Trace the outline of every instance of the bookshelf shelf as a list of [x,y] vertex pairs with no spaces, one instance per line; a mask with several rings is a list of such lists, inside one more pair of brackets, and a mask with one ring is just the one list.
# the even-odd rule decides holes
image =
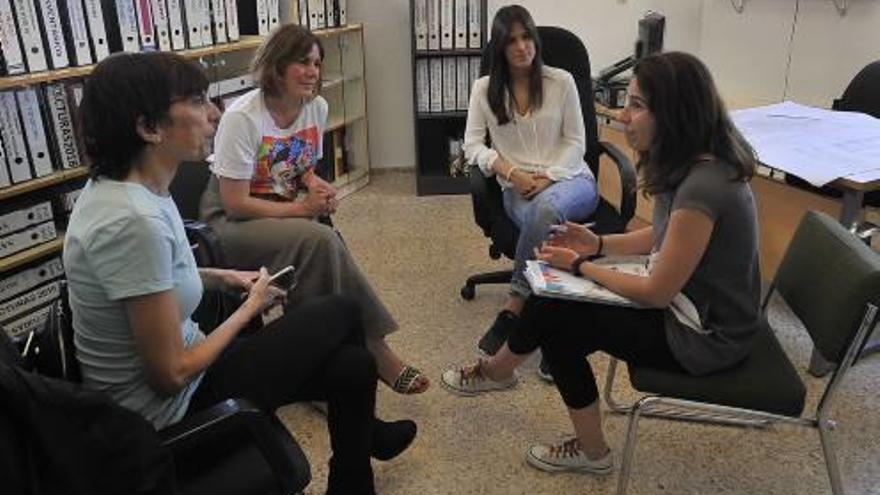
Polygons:
[[58,171],[46,176],[30,180],[2,188],[0,188],[0,201],[8,199],[19,195],[38,190],[54,185],[59,184],[88,175],[88,167],[82,166],[73,169]]
[[12,255],[0,258],[0,273],[8,271],[48,255],[60,252],[62,250],[64,239],[64,232],[59,232],[59,237],[53,240],[22,251]]

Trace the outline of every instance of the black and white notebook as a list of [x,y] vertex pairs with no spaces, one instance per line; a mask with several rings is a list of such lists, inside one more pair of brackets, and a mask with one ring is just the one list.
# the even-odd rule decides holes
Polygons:
[[[568,272],[554,268],[547,264],[536,260],[527,260],[525,274],[534,294],[541,296],[572,300],[594,302],[624,306],[641,307],[638,303],[616,293],[586,278],[577,277]],[[649,272],[649,258],[645,256],[608,256],[593,261],[597,264],[603,265],[615,270],[640,276],[647,276]]]

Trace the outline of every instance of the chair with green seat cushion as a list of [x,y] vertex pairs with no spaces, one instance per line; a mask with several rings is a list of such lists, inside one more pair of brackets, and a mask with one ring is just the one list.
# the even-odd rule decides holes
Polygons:
[[764,426],[774,423],[786,423],[818,429],[833,494],[843,494],[842,484],[830,436],[835,424],[828,415],[835,392],[878,322],[877,308],[880,303],[880,256],[828,215],[809,211],[802,219],[763,303],[765,308],[773,292],[777,291],[804,325],[818,352],[828,359],[840,364],[827,385],[813,417],[801,417],[804,404],[805,388],[791,363],[777,341],[770,326],[763,323],[749,356],[733,368],[704,376],[694,376],[629,365],[630,383],[636,390],[648,394],[631,406],[620,406],[611,396],[617,361],[612,358],[605,387],[606,402],[613,411],[630,413],[630,418],[617,492],[625,494],[634,456],[639,418],[644,415],[717,422],[724,424]]

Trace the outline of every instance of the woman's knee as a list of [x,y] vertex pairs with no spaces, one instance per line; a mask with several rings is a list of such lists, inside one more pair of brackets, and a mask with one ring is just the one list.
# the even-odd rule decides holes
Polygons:
[[349,345],[343,345],[335,353],[328,364],[327,371],[327,382],[335,392],[345,394],[353,394],[365,391],[374,390],[378,376],[377,367],[374,357],[364,347]]
[[546,198],[535,198],[526,220],[531,226],[545,228],[564,220],[564,216],[553,202]]

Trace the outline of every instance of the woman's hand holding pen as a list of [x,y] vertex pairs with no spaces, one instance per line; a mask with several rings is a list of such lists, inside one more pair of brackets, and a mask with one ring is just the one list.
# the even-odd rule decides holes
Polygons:
[[286,291],[270,283],[270,275],[264,266],[258,273],[258,277],[252,281],[249,291],[246,294],[246,301],[242,304],[251,310],[255,315],[267,309],[279,301],[283,301],[286,297]]
[[572,265],[579,255],[575,250],[565,247],[555,246],[545,241],[539,249],[534,250],[536,259],[543,261],[556,268],[561,269],[566,271],[570,270]]
[[599,242],[599,237],[588,228],[594,224],[583,225],[571,222],[565,222],[564,224],[551,226],[551,230],[547,244],[550,246],[569,249],[573,251],[578,255],[591,255],[598,254]]

